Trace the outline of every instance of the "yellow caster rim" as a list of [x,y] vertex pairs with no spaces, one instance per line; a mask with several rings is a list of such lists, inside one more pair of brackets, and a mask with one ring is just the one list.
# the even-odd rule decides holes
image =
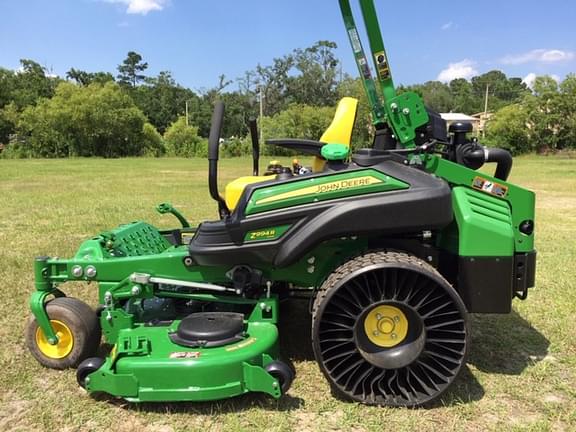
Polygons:
[[364,319],[364,329],[369,341],[380,347],[387,348],[393,347],[404,341],[408,333],[408,321],[405,314],[397,307],[389,305],[380,305],[371,310]]
[[50,320],[50,322],[58,339],[58,343],[54,345],[51,345],[40,327],[37,328],[36,333],[36,343],[41,353],[48,358],[57,359],[65,358],[72,351],[74,344],[74,338],[72,332],[68,326],[62,322],[57,320]]

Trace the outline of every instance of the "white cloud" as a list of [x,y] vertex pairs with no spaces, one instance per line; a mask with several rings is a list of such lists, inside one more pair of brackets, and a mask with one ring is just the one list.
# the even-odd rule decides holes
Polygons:
[[454,63],[450,63],[447,68],[441,71],[437,78],[440,81],[445,82],[449,82],[455,79],[460,78],[469,79],[474,76],[479,74],[475,67],[477,62],[467,59]]
[[501,59],[501,63],[505,64],[516,65],[534,62],[549,63],[573,60],[575,56],[574,52],[566,51],[555,49],[536,49],[525,53],[513,55],[509,55]]
[[528,88],[532,89],[533,87],[534,82],[536,78],[536,74],[534,73],[530,73],[525,77],[523,78],[522,82],[525,83]]
[[441,26],[441,30],[445,31],[448,30],[453,27],[453,22],[451,21],[446,23]]
[[[530,73],[525,77],[523,78],[522,82],[525,83],[528,88],[533,89],[534,83],[537,77],[538,76],[534,73]],[[549,74],[548,76],[555,80],[556,82],[560,83],[561,80],[559,76],[554,74]]]
[[127,6],[126,12],[129,14],[138,14],[145,15],[152,11],[161,11],[168,4],[169,0],[104,0],[105,2],[110,3],[122,4]]

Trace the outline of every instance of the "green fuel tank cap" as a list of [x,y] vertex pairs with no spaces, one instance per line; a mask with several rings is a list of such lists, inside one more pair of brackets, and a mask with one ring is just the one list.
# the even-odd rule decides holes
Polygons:
[[324,145],[321,149],[321,154],[326,160],[333,161],[339,161],[344,160],[348,157],[349,153],[349,149],[346,145],[334,143]]

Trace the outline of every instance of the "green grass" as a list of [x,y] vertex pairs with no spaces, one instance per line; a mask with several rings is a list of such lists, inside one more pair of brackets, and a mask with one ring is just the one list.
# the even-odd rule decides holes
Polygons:
[[[537,239],[538,257],[537,285],[525,302],[514,301],[514,313],[504,316],[472,316],[472,345],[468,365],[452,390],[436,408],[417,410],[375,408],[341,401],[332,396],[312,357],[306,305],[292,305],[293,311],[285,311],[281,332],[292,336],[282,339],[283,349],[293,360],[297,370],[297,378],[288,396],[278,401],[259,395],[251,395],[217,403],[136,405],[105,398],[91,399],[76,385],[74,371],[55,371],[42,368],[28,353],[23,338],[28,312],[27,302],[33,287],[32,258],[39,255],[70,257],[83,239],[127,221],[142,219],[163,227],[177,225],[171,216],[160,216],[153,210],[156,204],[169,200],[193,222],[216,218],[216,204],[208,197],[206,163],[202,160],[161,159],[91,160],[0,160],[0,403],[0,430],[21,430],[82,431],[112,429],[116,432],[134,431],[227,430],[353,430],[358,431],[473,430],[576,430],[576,240],[576,160],[547,157],[524,157],[516,160],[512,181],[536,191],[538,199]],[[251,163],[248,159],[222,160],[222,182],[249,173]],[[79,285],[66,288],[68,294],[96,304],[96,287]]]

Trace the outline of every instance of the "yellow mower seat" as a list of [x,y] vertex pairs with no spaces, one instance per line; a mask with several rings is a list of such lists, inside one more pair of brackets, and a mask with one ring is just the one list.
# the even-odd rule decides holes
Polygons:
[[249,185],[266,181],[268,181],[274,178],[274,176],[267,175],[269,176],[246,176],[238,178],[231,182],[226,185],[225,192],[225,201],[228,208],[232,211],[236,206],[245,188]]
[[[356,118],[358,106],[358,100],[350,97],[343,97],[340,101],[338,105],[332,122],[320,139],[321,142],[333,144],[342,144],[349,148],[350,145],[352,133]],[[324,168],[325,162],[324,158],[314,157],[313,166],[313,172],[321,172]]]
[[[349,147],[353,128],[355,121],[358,104],[358,100],[350,97],[345,97],[338,104],[335,115],[331,124],[320,139],[321,142],[342,144]],[[245,188],[249,185],[271,180],[274,176],[247,176],[241,177],[227,184],[225,191],[225,201],[227,206],[231,211],[235,209]],[[324,168],[325,160],[314,156],[313,167],[313,172],[321,172]]]

